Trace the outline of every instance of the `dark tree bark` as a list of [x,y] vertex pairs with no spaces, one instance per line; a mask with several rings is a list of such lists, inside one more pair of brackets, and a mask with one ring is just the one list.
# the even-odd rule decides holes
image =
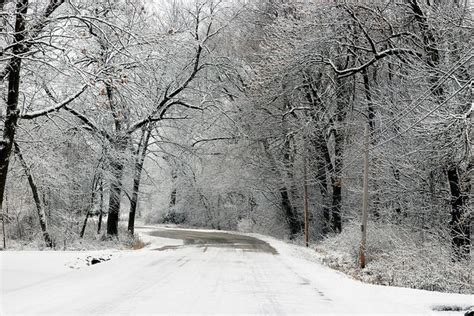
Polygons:
[[80,237],[83,238],[84,236],[88,220],[91,214],[91,211],[94,207],[95,202],[97,193],[97,189],[101,176],[96,170],[92,183],[91,190],[91,196],[90,205],[85,217],[83,225],[81,230]]
[[268,158],[272,166],[271,170],[275,172],[282,184],[280,187],[279,191],[281,208],[285,216],[290,232],[290,238],[295,237],[301,230],[301,226],[298,220],[293,206],[291,202],[290,196],[290,192],[288,188],[285,184],[284,177],[282,171],[278,167],[274,157],[270,151],[269,146],[266,140],[262,142],[264,151]]
[[332,230],[337,233],[342,232],[342,218],[341,214],[342,198],[342,172],[343,164],[344,142],[344,132],[343,127],[350,101],[350,98],[348,84],[350,83],[348,79],[343,79],[336,76],[336,86],[338,93],[336,100],[336,125],[333,130],[334,140],[334,159],[333,172],[331,181],[332,189]]
[[109,155],[109,159],[112,177],[110,184],[109,203],[109,207],[107,221],[107,235],[112,236],[118,236],[118,227],[121,204],[122,187],[124,168],[124,155],[129,144],[130,135],[123,131],[122,131],[124,123],[122,113],[116,103],[116,99],[114,96],[114,87],[112,86],[112,82],[106,81],[105,85],[107,97],[109,102],[114,121],[115,131],[115,136],[111,139],[111,143],[113,150]]
[[124,165],[122,161],[115,161],[111,163],[113,178],[111,181],[110,186],[109,207],[107,221],[107,234],[113,236],[118,236],[118,227],[120,208],[122,188],[122,182]]
[[144,130],[136,154],[136,158],[135,165],[132,197],[130,203],[130,208],[128,226],[128,230],[131,235],[135,234],[134,233],[134,229],[136,212],[138,204],[139,190],[144,161],[146,157],[149,141],[151,134],[151,126]]
[[324,137],[324,131],[320,130],[316,136],[312,140],[312,144],[315,151],[316,175],[318,185],[322,199],[322,211],[323,219],[322,236],[326,236],[329,232],[331,227],[331,211],[329,195],[329,190],[327,178],[327,170],[332,167],[326,141]]
[[[328,171],[332,180],[334,171],[327,144],[325,137],[326,129],[321,127],[316,130],[316,131],[311,140],[312,149],[315,151],[316,177],[322,200],[323,225],[322,230],[322,236],[326,236],[331,231],[331,209],[330,192],[327,179]],[[306,91],[305,96],[308,102],[312,106],[313,110],[309,112],[313,121],[318,122],[322,121],[322,120],[317,113],[328,111],[327,110],[318,94],[318,91],[322,74],[318,73],[315,81],[307,79],[313,76],[307,74],[306,83]]]
[[[330,209],[328,201],[328,197],[329,193],[327,179],[325,161],[321,153],[323,152],[318,150],[318,156],[316,162],[317,176],[318,184],[319,182],[320,193],[322,197],[322,204],[323,218],[324,222],[323,224],[322,235],[325,236],[329,233],[330,217]],[[322,146],[318,146],[318,148],[322,148],[326,144],[322,144]]]
[[119,136],[112,142],[115,150],[110,159],[110,165],[112,177],[110,184],[109,203],[109,207],[107,221],[107,235],[112,236],[118,236],[118,228],[120,209],[121,203],[122,187],[124,167],[124,163],[122,155],[126,150],[128,142],[128,138]]
[[98,224],[97,230],[97,234],[100,234],[102,224],[103,216],[104,210],[103,212],[104,204],[104,192],[103,181],[103,177],[101,177],[99,186],[100,194],[100,204]]
[[170,199],[169,208],[171,208],[175,206],[177,201],[177,187],[178,171],[176,165],[173,165],[172,168],[171,172],[172,184],[172,190],[170,194]]
[[[290,238],[294,238],[297,234],[301,232],[302,228],[302,223],[298,217],[298,212],[296,208],[291,201],[291,195],[289,195],[293,192],[289,190],[288,186],[283,186],[280,188],[281,204],[283,209],[285,213],[290,231]],[[283,157],[287,176],[290,181],[290,183],[294,183],[293,178],[293,168],[294,158],[292,157],[291,146],[291,142],[293,141],[293,137],[287,137],[284,144],[283,148],[284,152]]]
[[453,167],[448,169],[447,173],[451,196],[451,215],[450,228],[453,250],[453,260],[465,259],[469,259],[470,255],[470,220],[469,215],[464,208],[467,203],[467,195],[462,193],[460,185],[460,178],[458,172],[458,168]]
[[290,199],[288,190],[286,186],[280,187],[281,205],[285,214],[290,231],[291,236],[289,237],[293,238],[300,232],[301,228],[301,226],[294,212],[294,208],[293,207]]
[[41,200],[39,192],[30,169],[23,156],[18,145],[14,142],[15,152],[23,168],[28,180],[36,206],[40,225],[45,243],[47,247],[53,248],[53,242],[49,234],[47,227],[47,220]]
[[176,185],[177,173],[174,169],[172,172],[172,177],[173,187],[170,196],[170,202],[169,204],[170,208],[175,206],[176,205],[177,195],[177,189]]
[[339,179],[338,181],[333,184],[333,190],[332,211],[332,230],[337,233],[340,233],[342,230],[342,218],[341,214],[342,196],[342,192],[341,183]]
[[88,219],[90,215],[90,211],[88,210],[85,217],[82,227],[80,234],[80,238],[83,238],[85,233],[85,230],[87,225]]
[[[367,110],[368,114],[367,115],[370,133],[372,136],[375,129],[375,111],[372,96],[371,86],[369,76],[369,71],[366,67],[362,72],[363,79],[364,85],[364,90],[367,103]],[[374,73],[374,80],[376,75]],[[372,137],[372,140],[374,140],[374,137]]]
[[25,18],[28,8],[28,0],[17,1],[15,27],[13,52],[13,56],[8,65],[8,83],[7,106],[6,114],[3,132],[3,138],[0,144],[0,210],[2,207],[11,153],[14,141],[19,114],[18,102],[19,98],[21,65],[22,61],[21,56],[25,50],[23,43],[25,39],[26,30],[26,23]]

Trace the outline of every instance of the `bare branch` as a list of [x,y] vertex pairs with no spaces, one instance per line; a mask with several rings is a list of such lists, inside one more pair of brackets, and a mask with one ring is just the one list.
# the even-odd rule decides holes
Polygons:
[[[47,25],[48,19],[58,7],[62,5],[66,0],[50,0],[49,3],[40,19],[30,29],[29,38],[34,38],[38,36],[45,27]],[[6,77],[9,73],[13,62],[11,59],[8,63],[0,73],[0,82],[3,82]],[[32,41],[27,41],[23,46],[23,52],[27,52],[31,47],[35,43]]]
[[328,59],[322,61],[331,66],[338,76],[338,77],[342,78],[354,75],[355,74],[370,66],[376,62],[388,56],[395,56],[407,54],[416,56],[421,58],[421,54],[411,49],[403,48],[391,48],[393,49],[388,49],[380,52],[376,54],[373,58],[359,66],[340,70],[336,67],[332,61]]
[[22,114],[20,114],[20,118],[25,119],[32,119],[45,115],[54,111],[57,111],[65,107],[70,103],[76,99],[84,92],[85,92],[88,87],[88,85],[83,85],[82,88],[73,95],[60,103],[54,105],[47,108],[36,111],[31,112]]

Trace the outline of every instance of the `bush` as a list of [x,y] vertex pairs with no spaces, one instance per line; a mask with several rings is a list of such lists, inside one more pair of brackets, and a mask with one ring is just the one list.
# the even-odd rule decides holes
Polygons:
[[170,210],[168,213],[164,214],[161,220],[161,223],[170,224],[182,224],[186,221],[186,217],[184,213],[177,212],[173,210]]
[[470,260],[455,262],[451,261],[451,253],[449,235],[444,235],[442,231],[437,234],[429,234],[425,232],[423,238],[420,238],[421,231],[402,230],[399,226],[377,223],[377,226],[370,222],[368,229],[366,258],[367,262],[366,268],[362,270],[358,268],[358,260],[360,233],[359,223],[351,223],[346,226],[341,234],[332,236],[324,240],[318,249],[325,254],[324,262],[331,267],[345,272],[357,278],[370,283],[415,288],[436,291],[471,293],[473,289],[472,269]]

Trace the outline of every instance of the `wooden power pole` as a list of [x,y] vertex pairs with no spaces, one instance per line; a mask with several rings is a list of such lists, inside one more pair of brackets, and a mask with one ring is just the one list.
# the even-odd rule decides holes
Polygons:
[[304,230],[305,246],[308,247],[309,245],[309,221],[308,200],[308,194],[307,177],[306,156],[306,150],[304,150],[303,159],[303,173],[304,201]]
[[368,180],[369,158],[369,132],[368,125],[366,125],[364,135],[364,163],[363,186],[363,194],[362,217],[361,232],[362,234],[360,246],[360,268],[365,268],[366,262],[366,243],[367,231],[368,209]]

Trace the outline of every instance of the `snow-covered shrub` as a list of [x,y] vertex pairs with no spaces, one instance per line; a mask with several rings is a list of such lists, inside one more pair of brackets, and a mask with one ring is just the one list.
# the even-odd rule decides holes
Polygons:
[[242,232],[252,232],[252,225],[251,220],[245,218],[241,218],[243,219],[240,219],[237,225],[237,231]]
[[160,223],[171,224],[178,224],[176,225],[182,224],[185,222],[186,218],[185,214],[180,212],[177,212],[173,209],[168,212],[164,214],[163,215],[160,221]]
[[332,236],[326,239],[318,246],[318,250],[324,254],[323,262],[331,267],[345,272],[357,278],[370,283],[415,288],[436,291],[443,291],[469,293],[473,291],[472,268],[472,260],[453,262],[450,258],[450,245],[448,239],[441,232],[436,234],[424,232],[422,237],[420,232],[405,230],[400,226],[370,222],[368,228],[366,257],[367,261],[366,269],[359,269],[359,257],[360,223],[353,222],[347,225],[341,234]]

